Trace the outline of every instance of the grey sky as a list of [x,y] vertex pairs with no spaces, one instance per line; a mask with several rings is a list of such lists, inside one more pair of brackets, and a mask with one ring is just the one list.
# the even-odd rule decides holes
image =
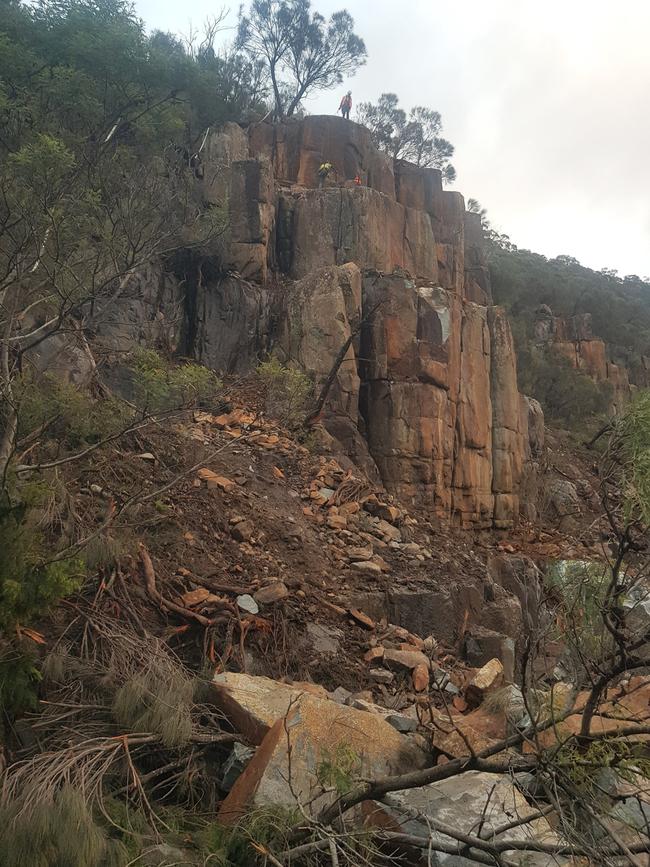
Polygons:
[[[494,225],[519,245],[552,256],[567,252],[593,268],[612,267],[625,274],[650,275],[650,3],[646,0],[513,0],[341,0],[313,0],[313,6],[326,15],[344,5],[356,18],[357,32],[365,38],[370,58],[360,73],[343,87],[351,87],[355,101],[377,98],[382,91],[397,92],[405,108],[421,103],[441,111],[446,135],[456,147],[457,189],[485,206]],[[136,0],[136,7],[149,27],[187,33],[190,19],[197,26],[218,7],[218,1]],[[305,106],[312,112],[335,113],[340,95],[332,93],[319,96]]]

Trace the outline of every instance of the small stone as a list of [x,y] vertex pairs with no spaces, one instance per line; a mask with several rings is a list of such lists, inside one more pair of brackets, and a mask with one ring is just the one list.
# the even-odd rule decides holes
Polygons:
[[327,524],[330,529],[339,530],[346,529],[347,525],[347,519],[343,515],[330,514],[327,519]]
[[254,749],[239,742],[235,742],[231,752],[223,766],[221,788],[225,791],[230,791],[236,780],[244,770],[246,766],[255,753]]
[[453,696],[459,696],[460,692],[459,688],[450,681],[445,685],[444,690],[445,692]]
[[348,517],[357,514],[360,510],[360,504],[357,502],[348,502],[343,504],[339,508],[339,512],[344,515]]
[[341,704],[345,704],[349,700],[351,696],[351,692],[343,687],[339,686],[334,691],[330,693],[331,699]]
[[237,605],[242,610],[255,615],[259,613],[259,606],[253,597],[247,593],[236,598]]
[[235,482],[230,480],[225,477],[221,476],[206,468],[202,468],[198,470],[197,475],[201,480],[206,482],[208,489],[220,489],[226,492],[230,492],[236,489],[237,486]]
[[340,643],[344,634],[340,629],[322,624],[316,623],[308,623],[306,629],[310,645],[318,654],[334,654],[338,653]]
[[402,545],[401,550],[406,553],[410,555],[417,555],[421,554],[421,546],[412,542]]
[[424,639],[423,644],[423,649],[426,654],[432,655],[436,653],[438,648],[438,644],[436,640],[433,636],[429,635]]
[[471,680],[466,690],[466,697],[469,702],[475,704],[480,704],[489,693],[498,689],[503,685],[504,675],[504,669],[500,660],[494,657],[480,669]]
[[449,676],[443,669],[439,668],[435,668],[433,672],[433,680],[438,689],[442,689],[446,687],[446,686],[449,681]]
[[200,588],[187,592],[180,597],[183,605],[190,608],[203,602],[212,595],[208,589],[204,588]]
[[254,595],[254,600],[260,604],[270,604],[279,601],[289,595],[288,589],[283,581],[276,581],[259,589]]
[[374,662],[374,661],[379,659],[383,659],[384,654],[384,650],[383,646],[379,645],[371,648],[364,654],[364,661],[368,663]]
[[370,561],[373,556],[373,550],[370,546],[366,548],[354,547],[347,549],[347,554],[350,560],[354,562],[365,561]]
[[236,541],[243,542],[249,542],[253,536],[254,532],[253,525],[248,521],[244,521],[231,528],[231,535]]
[[385,520],[379,520],[375,526],[378,533],[389,541],[402,542],[402,536],[400,530]]
[[428,668],[429,662],[424,654],[416,650],[402,650],[386,649],[384,655],[384,661],[385,665],[393,670],[410,672],[420,664]]
[[401,519],[402,515],[401,511],[396,507],[380,501],[373,497],[369,497],[364,504],[364,508],[371,514],[379,518],[392,524]]
[[149,461],[155,461],[156,459],[154,455],[150,452],[146,452],[138,455],[136,457],[142,460]]
[[390,684],[394,679],[394,674],[391,672],[384,669],[371,669],[368,673],[370,678],[379,683]]
[[318,489],[318,496],[326,501],[330,499],[336,492],[331,488],[325,487],[321,487],[323,488]]
[[376,625],[374,621],[366,614],[360,610],[355,608],[349,609],[349,614],[356,623],[369,630],[374,630]]
[[417,720],[398,714],[391,714],[385,717],[386,721],[398,731],[402,733],[407,733],[417,731]]
[[381,566],[374,562],[370,561],[359,561],[351,564],[353,569],[359,572],[363,572],[380,575],[382,572]]
[[422,664],[417,664],[411,673],[411,677],[414,688],[416,692],[423,692],[429,688],[429,672],[428,667]]

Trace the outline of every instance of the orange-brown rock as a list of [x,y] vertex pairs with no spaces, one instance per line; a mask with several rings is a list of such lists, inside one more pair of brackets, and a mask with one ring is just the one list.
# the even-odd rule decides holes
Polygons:
[[247,812],[256,807],[272,805],[294,808],[301,804],[311,815],[315,815],[336,797],[336,791],[319,786],[319,771],[323,761],[335,762],[350,756],[356,761],[355,773],[370,779],[417,769],[424,766],[427,758],[425,752],[402,735],[379,715],[303,694],[271,728],[262,741],[256,753],[219,808],[219,820],[228,825],[234,824]]

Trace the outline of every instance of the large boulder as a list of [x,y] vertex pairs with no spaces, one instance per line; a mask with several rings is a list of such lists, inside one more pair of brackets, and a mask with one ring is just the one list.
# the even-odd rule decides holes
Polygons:
[[[396,792],[387,797],[385,803],[366,806],[367,824],[427,839],[431,835],[433,839],[453,847],[456,840],[436,830],[435,826],[446,826],[462,834],[475,834],[480,826],[485,833],[510,823],[515,817],[524,819],[538,813],[537,808],[530,806],[515,786],[510,776],[469,771],[450,779],[418,788]],[[546,819],[538,818],[496,835],[496,840],[503,839],[553,844],[558,841]],[[443,865],[450,867],[471,867],[475,862],[461,855],[429,851],[424,845],[420,857],[411,863],[419,865]],[[540,867],[558,863],[554,857],[540,853],[511,850],[502,856],[505,863],[511,865],[534,865]]]
[[[427,761],[427,754],[418,745],[401,734],[379,715],[349,707],[304,693],[291,702],[264,737],[256,753],[221,805],[218,818],[225,824],[234,824],[251,809],[267,806],[283,806],[294,810],[299,804],[311,815],[315,815],[337,797],[331,786],[331,770],[340,775],[349,775],[351,783],[355,779],[380,777],[423,768]],[[231,693],[231,701],[236,701],[236,695]],[[271,694],[266,701],[275,701]],[[280,705],[284,704],[284,691]]]

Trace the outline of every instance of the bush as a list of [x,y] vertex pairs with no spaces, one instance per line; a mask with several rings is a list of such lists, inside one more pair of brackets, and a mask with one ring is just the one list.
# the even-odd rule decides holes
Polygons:
[[555,352],[552,347],[546,348],[531,346],[523,342],[520,336],[516,339],[519,386],[522,391],[539,401],[547,419],[554,421],[569,429],[580,429],[607,413],[612,399],[612,389],[608,383],[597,383],[583,372],[574,368],[567,359]]
[[0,631],[8,632],[18,624],[25,624],[44,614],[51,605],[78,589],[82,582],[84,574],[82,562],[75,558],[55,560],[52,550],[47,547],[42,534],[30,519],[34,503],[24,499],[18,504],[10,504],[7,497],[4,504],[0,504]]
[[274,357],[258,366],[257,371],[266,390],[266,407],[269,414],[288,427],[298,427],[302,421],[307,410],[308,402],[313,392],[313,385],[309,378],[303,373],[297,369],[283,366],[277,358]]
[[94,399],[90,393],[63,381],[50,374],[46,374],[38,380],[29,375],[23,377],[19,387],[19,436],[24,436],[47,424],[47,433],[62,444],[73,448],[94,443],[118,431],[127,424],[132,410],[122,402],[113,397]]
[[139,349],[133,354],[132,365],[137,405],[144,411],[154,413],[192,406],[209,401],[214,401],[221,388],[222,384],[214,372],[201,365],[190,363],[176,366],[169,363],[153,350]]

